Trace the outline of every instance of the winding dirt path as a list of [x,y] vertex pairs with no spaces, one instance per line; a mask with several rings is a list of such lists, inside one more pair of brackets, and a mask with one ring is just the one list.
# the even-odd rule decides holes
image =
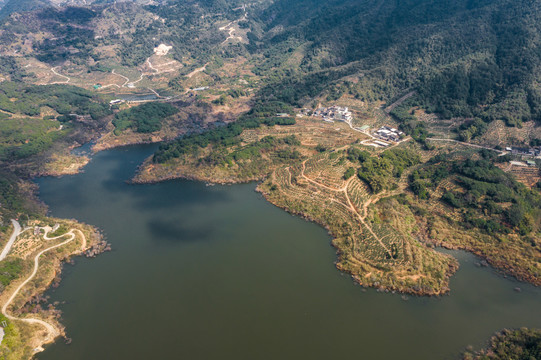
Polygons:
[[[39,268],[39,260],[42,255],[52,250],[65,245],[75,240],[76,238],[75,232],[78,232],[82,239],[81,252],[86,251],[87,243],[85,235],[78,229],[71,229],[68,233],[55,237],[49,237],[48,234],[51,230],[49,227],[43,237],[46,241],[55,240],[67,236],[70,238],[61,243],[48,247],[37,254],[34,258],[34,267],[32,272],[28,278],[15,289],[10,298],[6,301],[2,307],[1,312],[7,319],[14,321],[19,321],[31,324],[38,324],[45,328],[47,332],[47,337],[45,338],[45,342],[51,341],[58,336],[61,335],[61,331],[49,322],[36,318],[20,318],[9,314],[7,310],[19,293],[36,275]],[[38,347],[36,351],[42,351],[43,347]]]
[[[373,202],[372,199],[363,204],[363,209],[365,213],[365,216],[362,216],[357,210],[353,204],[350,198],[347,190],[349,185],[353,178],[348,179],[343,187],[339,189],[330,187],[323,184],[317,182],[311,179],[305,175],[305,165],[308,160],[304,160],[302,164],[302,169],[300,174],[302,178],[309,182],[318,187],[324,188],[330,191],[343,193],[348,204],[346,205],[339,201],[333,200],[340,204],[353,213],[357,217],[360,222],[370,233],[379,243],[386,252],[391,255],[390,249],[383,243],[382,239],[378,237],[371,227],[365,220],[367,213],[367,209],[369,205]],[[381,195],[376,198],[376,202],[381,196]],[[363,230],[361,227],[361,232]]]
[[49,85],[58,84],[66,84],[70,82],[71,80],[71,78],[67,76],[61,74],[56,71],[56,68],[58,67],[54,67],[50,69],[52,73],[60,77],[62,77],[66,79],[65,81],[55,82],[50,83]]
[[[138,83],[142,81],[145,76],[159,75],[160,74],[169,72],[173,72],[177,69],[173,68],[160,69],[154,66],[150,60],[152,57],[148,57],[145,61],[145,63],[153,72],[146,72],[140,71],[139,79],[132,81],[127,77],[121,74],[115,72],[114,68],[111,73],[120,77],[124,79],[125,82],[121,85],[115,84],[107,84],[102,86],[101,89],[104,89],[110,87],[115,86],[119,88],[135,88]],[[171,61],[164,64],[155,65],[159,67],[168,66],[172,64],[176,63],[176,61]],[[150,90],[153,93],[159,98],[162,98],[157,91],[153,89],[147,87],[146,89]],[[201,71],[203,71],[206,67],[207,63]],[[190,77],[190,75],[187,76]]]
[[416,94],[416,91],[412,91],[408,93],[400,98],[392,104],[385,108],[384,111],[384,112],[388,114],[393,110],[400,105],[405,101],[411,97]]
[[207,65],[209,65],[209,63],[207,63],[202,67],[198,68],[194,70],[188,74],[187,73],[186,77],[191,78],[198,73],[202,72],[206,70]]
[[[130,81],[131,80],[127,77],[123,75],[119,74],[115,72],[115,69],[114,69],[110,72],[113,74],[123,78],[125,81],[125,83],[120,86],[122,87],[126,87],[126,86]],[[115,83],[114,85],[116,85]]]
[[222,43],[222,45],[232,39],[236,39],[240,41],[242,41],[242,37],[238,36],[235,36],[236,29],[232,26],[242,21],[243,21],[247,19],[247,13],[245,5],[244,7],[240,7],[244,10],[244,14],[243,17],[238,19],[231,22],[226,25],[219,28],[220,31],[228,31],[228,36]]

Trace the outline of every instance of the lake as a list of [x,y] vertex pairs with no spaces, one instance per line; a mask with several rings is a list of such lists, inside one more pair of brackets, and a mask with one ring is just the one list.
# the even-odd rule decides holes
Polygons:
[[[98,153],[80,175],[39,179],[40,197],[50,208],[51,216],[75,219],[100,227],[114,250],[92,259],[77,258],[74,266],[65,265],[61,286],[48,292],[52,301],[61,301],[62,321],[73,343],[66,345],[61,339],[37,356],[39,360],[152,359],[332,359],[342,358],[375,359],[457,359],[467,345],[482,347],[493,333],[505,327],[541,327],[541,289],[503,277],[491,269],[476,266],[478,259],[463,252],[452,252],[462,265],[451,281],[451,295],[438,298],[403,297],[398,294],[381,293],[355,285],[350,277],[339,272],[332,263],[337,259],[329,235],[320,226],[292,216],[268,203],[254,190],[255,184],[209,187],[203,183],[180,180],[148,185],[127,184],[139,163],[153,152],[156,146],[137,146]],[[519,285],[521,292],[513,291]]]

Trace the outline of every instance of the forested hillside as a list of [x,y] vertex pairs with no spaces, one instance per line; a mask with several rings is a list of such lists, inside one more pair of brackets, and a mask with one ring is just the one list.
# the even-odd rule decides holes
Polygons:
[[[251,51],[263,53],[262,72],[281,67],[275,78],[260,93],[265,97],[274,97],[293,104],[300,104],[323,91],[328,85],[347,75],[358,74],[362,76],[358,85],[353,90],[361,100],[390,100],[409,89],[418,89],[418,102],[430,110],[438,112],[444,117],[462,116],[466,117],[479,116],[488,122],[501,116],[510,126],[527,119],[539,119],[541,95],[537,86],[541,51],[539,44],[541,5],[538,1],[485,0],[431,1],[327,1],[307,0],[297,2],[279,1],[261,13],[259,18],[267,30],[252,38]],[[301,66],[288,68],[287,64],[288,56],[298,50],[303,43]]]
[[[264,79],[259,94],[259,98],[284,101],[293,105],[302,105],[322,93],[337,98],[348,92],[361,101],[390,101],[410,90],[417,90],[416,103],[446,118],[459,117],[478,117],[487,122],[500,118],[513,127],[528,119],[541,119],[541,93],[538,84],[541,51],[539,43],[541,5],[539,1],[481,0],[434,1],[422,0],[390,1],[312,0],[263,2],[246,6],[248,18],[237,25],[246,30],[248,41],[224,44],[227,35],[225,31],[217,31],[215,21],[237,20],[242,13],[242,1],[207,0],[203,1],[172,1],[160,4],[123,3],[82,8],[44,9],[23,18],[8,19],[1,28],[0,40],[8,49],[18,39],[25,41],[29,34],[35,34],[30,55],[51,64],[69,60],[79,63],[100,61],[103,57],[101,48],[114,47],[119,62],[125,66],[140,66],[160,42],[173,45],[172,57],[186,64],[184,74],[210,61],[220,61],[237,56],[250,58],[254,73]],[[37,0],[7,3],[2,11],[11,11],[12,3],[20,10],[34,9]],[[41,33],[50,34],[43,39]]]
[[8,0],[0,2],[0,20],[11,14],[17,12],[21,12],[28,11],[44,7],[51,6],[51,2],[47,0]]

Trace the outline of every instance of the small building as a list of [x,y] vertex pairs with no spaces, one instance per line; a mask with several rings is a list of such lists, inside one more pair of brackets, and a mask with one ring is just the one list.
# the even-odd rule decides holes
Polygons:
[[397,142],[399,142],[403,136],[403,132],[399,131],[398,129],[387,126],[382,126],[381,128],[377,130],[374,134],[375,135],[381,139],[388,141]]
[[536,162],[533,160],[527,160],[527,165],[533,167],[537,166]]

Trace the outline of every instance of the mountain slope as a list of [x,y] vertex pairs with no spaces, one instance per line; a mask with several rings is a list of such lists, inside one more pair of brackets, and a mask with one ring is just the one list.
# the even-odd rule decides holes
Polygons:
[[[452,2],[444,1],[339,1],[325,2],[314,0],[294,2],[278,1],[259,16],[267,31],[255,39],[259,46],[253,50],[265,53],[267,64],[288,64],[288,53],[297,55],[296,50],[303,46],[302,59],[296,68],[287,69],[282,78],[262,93],[292,103],[300,104],[314,96],[332,81],[345,75],[362,74],[361,85],[358,90],[360,98],[368,100],[380,99],[388,100],[411,88],[419,90],[419,101],[425,106],[437,111],[445,117],[460,116],[480,116],[488,121],[493,120],[497,112],[517,112],[504,118],[510,125],[522,119],[539,118],[539,90],[537,86],[541,53],[539,39],[541,19],[540,3],[536,1],[511,1],[503,0],[481,1],[461,0]],[[514,110],[509,110],[509,103],[514,103]],[[319,82],[319,87],[310,85]],[[341,67],[340,74],[334,72]]]
[[13,13],[29,11],[50,6],[53,4],[48,0],[7,0],[2,7],[0,3],[0,20],[3,19]]

